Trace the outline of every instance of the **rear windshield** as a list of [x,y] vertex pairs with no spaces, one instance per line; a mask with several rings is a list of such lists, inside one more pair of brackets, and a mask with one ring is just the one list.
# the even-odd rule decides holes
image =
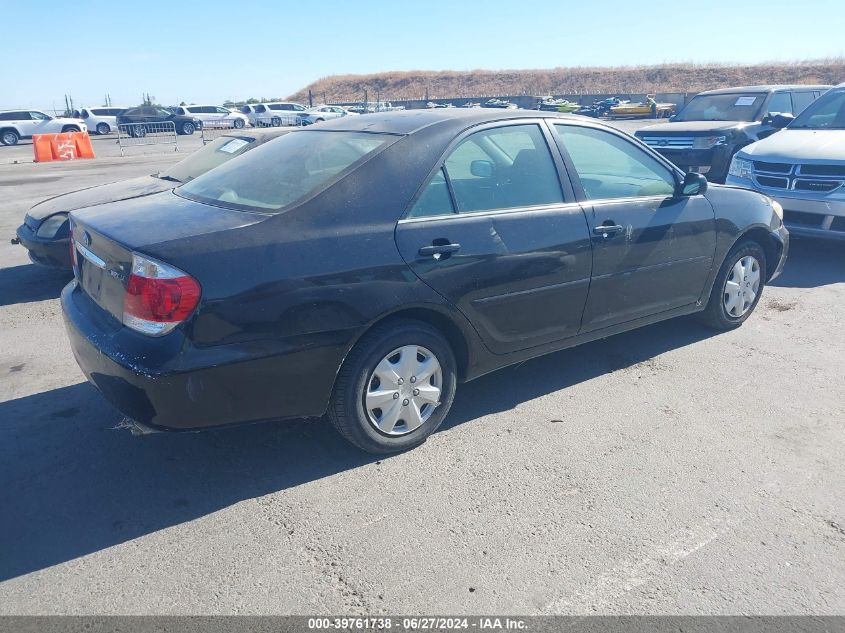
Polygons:
[[701,95],[694,97],[674,119],[677,121],[754,121],[761,108],[766,95],[762,93],[732,93],[727,94]]
[[834,129],[840,130],[845,129],[845,90],[832,90],[821,97],[808,107],[789,125],[789,129],[813,129],[817,130]]
[[226,136],[221,136],[206,145],[167,170],[161,173],[159,177],[176,180],[182,183],[186,183],[229,160],[250,150],[255,145],[255,139],[247,136],[240,137]]
[[309,130],[288,134],[265,144],[238,160],[230,162],[178,188],[179,194],[190,199],[235,209],[265,211],[277,211],[296,203],[326,185],[335,178],[348,172],[396,138],[390,135],[355,132],[334,132]]

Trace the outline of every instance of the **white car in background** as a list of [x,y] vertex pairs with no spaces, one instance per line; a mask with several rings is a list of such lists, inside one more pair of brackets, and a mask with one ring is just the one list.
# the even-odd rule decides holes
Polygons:
[[90,131],[95,132],[99,135],[104,135],[117,130],[117,116],[128,108],[115,107],[110,106],[106,107],[83,107],[74,113],[85,122]]
[[246,126],[250,122],[248,116],[242,113],[220,106],[190,104],[192,105],[174,107],[172,109],[176,114],[190,116],[202,121],[203,127],[210,128],[231,128],[240,129]]
[[52,117],[41,111],[31,110],[9,110],[0,112],[0,142],[5,145],[15,145],[20,139],[29,138],[37,134],[42,134],[68,132],[87,132],[88,126],[80,119],[61,117]]
[[[735,154],[730,166],[726,184],[752,189],[776,200],[783,208],[784,224],[791,234],[845,241],[845,84],[841,84],[816,100],[780,131],[762,140],[744,147]],[[791,118],[779,115],[785,124]]]
[[312,124],[321,122],[326,120],[348,116],[358,116],[358,113],[352,112],[341,106],[327,105],[321,104],[308,109],[298,116],[307,124]]
[[298,103],[288,102],[273,102],[250,105],[254,113],[250,117],[253,125],[265,127],[270,126],[275,127],[299,124],[298,117],[306,112],[306,107]]

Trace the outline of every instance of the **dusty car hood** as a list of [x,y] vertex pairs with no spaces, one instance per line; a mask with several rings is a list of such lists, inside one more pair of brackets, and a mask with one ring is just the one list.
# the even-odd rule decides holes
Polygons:
[[137,178],[91,187],[54,197],[37,204],[29,210],[28,215],[34,219],[40,221],[51,215],[61,212],[68,212],[85,207],[104,204],[157,193],[178,186],[179,183],[159,179],[152,176],[144,176]]
[[845,162],[845,130],[792,130],[788,128],[765,139],[752,144],[744,148],[741,153],[749,158],[771,162],[793,163],[797,162],[808,163],[818,163]]
[[637,131],[636,135],[656,133],[672,133],[676,134],[691,133],[702,133],[725,130],[740,129],[747,126],[756,124],[752,122],[720,121],[691,121],[689,122],[673,122],[653,125]]

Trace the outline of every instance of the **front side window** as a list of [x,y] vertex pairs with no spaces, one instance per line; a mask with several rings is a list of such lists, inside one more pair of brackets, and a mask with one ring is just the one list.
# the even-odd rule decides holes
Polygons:
[[768,106],[768,113],[776,113],[793,114],[793,107],[791,95],[787,92],[781,92],[779,93],[775,93],[770,100]]
[[593,128],[555,124],[555,128],[570,157],[587,198],[592,200],[616,199],[637,197],[670,196],[674,195],[676,184],[674,174],[666,167],[640,147],[610,132]]
[[795,92],[792,96],[794,107],[793,114],[799,114],[809,106],[815,99],[814,92]]
[[539,126],[535,124],[524,124],[499,127],[477,132],[464,139],[446,159],[444,166],[452,187],[457,212],[469,212],[556,204],[564,202],[555,165],[551,153]]
[[826,93],[813,103],[796,118],[794,122],[790,124],[788,129],[814,129],[818,130],[831,129],[845,129],[845,89],[836,89]]
[[30,114],[32,120],[41,121],[45,121],[50,120],[50,117],[43,113],[35,111],[31,111]]
[[325,132],[311,130],[287,134],[251,151],[236,161],[230,161],[178,188],[177,192],[184,197],[233,209],[263,211],[279,211],[300,201],[356,166],[397,138],[393,135],[352,132]]

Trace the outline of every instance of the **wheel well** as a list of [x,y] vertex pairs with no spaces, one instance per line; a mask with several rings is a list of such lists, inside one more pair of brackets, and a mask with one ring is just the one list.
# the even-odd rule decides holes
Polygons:
[[464,379],[469,362],[469,351],[465,335],[459,326],[449,317],[435,310],[424,308],[411,308],[392,313],[384,317],[371,325],[368,331],[373,327],[394,321],[411,319],[423,322],[438,330],[449,342],[456,359],[459,381]]
[[767,267],[766,265],[767,282],[771,277],[783,247],[777,240],[772,237],[767,229],[757,227],[749,230],[740,237],[740,240],[749,239],[759,244],[765,253]]
[[21,136],[20,132],[15,128],[10,126],[6,126],[4,127],[0,127],[0,133],[4,132],[5,131],[13,131],[16,135]]

